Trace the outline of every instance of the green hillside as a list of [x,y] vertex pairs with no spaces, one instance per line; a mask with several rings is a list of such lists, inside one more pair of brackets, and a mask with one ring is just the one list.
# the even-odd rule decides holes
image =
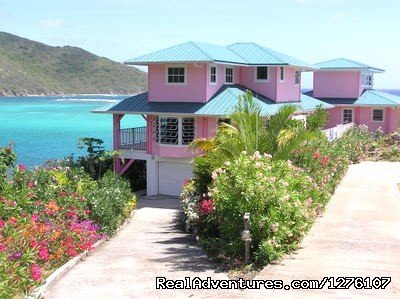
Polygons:
[[82,94],[135,93],[145,90],[147,85],[147,74],[135,68],[118,63],[106,58],[97,56],[80,48],[67,46],[61,47],[54,47],[6,33],[0,31],[0,95],[43,95],[66,94]]

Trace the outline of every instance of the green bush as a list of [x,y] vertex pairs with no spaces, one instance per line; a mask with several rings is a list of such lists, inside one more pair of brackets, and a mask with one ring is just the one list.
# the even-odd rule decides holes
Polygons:
[[107,172],[97,183],[96,188],[86,189],[88,190],[82,190],[84,195],[91,210],[90,218],[100,225],[102,231],[111,234],[115,232],[116,230],[123,222],[129,214],[135,207],[136,203],[136,197],[131,192],[129,184],[126,180],[119,177],[111,172]]

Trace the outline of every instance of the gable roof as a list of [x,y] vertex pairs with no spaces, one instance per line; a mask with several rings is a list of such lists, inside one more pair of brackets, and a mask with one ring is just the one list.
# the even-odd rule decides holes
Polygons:
[[[120,114],[149,114],[151,115],[166,114],[204,116],[226,116],[232,113],[239,100],[239,96],[245,94],[246,90],[243,86],[237,85],[224,85],[208,103],[156,102],[148,102],[148,92],[130,97],[118,103],[99,108],[91,112],[97,113]],[[261,106],[262,115],[271,115],[277,112],[280,107],[289,104],[294,104],[300,107],[300,112],[312,111],[319,105],[327,109],[334,106],[303,94],[299,102],[283,103],[276,103],[270,99],[253,92],[253,100]]]
[[312,65],[282,53],[277,52],[254,43],[239,43],[230,45],[226,47],[207,43],[191,41],[144,55],[123,62],[129,65],[145,65],[157,63],[173,63],[196,62],[207,62],[226,63],[244,65],[287,65],[299,67],[306,69],[316,69]]
[[321,70],[360,70],[378,73],[384,72],[384,70],[379,68],[378,68],[362,63],[352,60],[344,58],[338,58],[330,60],[314,64],[314,66],[318,67]]
[[[346,105],[363,106],[380,106],[395,107],[400,106],[400,97],[386,92],[375,90],[364,90],[364,91],[359,98],[324,98],[318,97],[318,99],[326,103],[334,105],[341,105],[348,106]],[[305,93],[307,95],[312,96],[312,91]]]
[[305,62],[288,55],[275,51],[269,48],[264,47],[255,43],[250,42],[248,43],[236,43],[228,46],[228,48],[246,60],[248,64],[253,65],[288,65],[297,66],[309,69],[315,69],[315,67]]

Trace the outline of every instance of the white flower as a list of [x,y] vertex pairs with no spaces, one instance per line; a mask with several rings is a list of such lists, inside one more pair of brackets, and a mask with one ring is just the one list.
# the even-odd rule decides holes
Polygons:
[[225,161],[225,166],[229,167],[231,164],[228,160],[226,163]]

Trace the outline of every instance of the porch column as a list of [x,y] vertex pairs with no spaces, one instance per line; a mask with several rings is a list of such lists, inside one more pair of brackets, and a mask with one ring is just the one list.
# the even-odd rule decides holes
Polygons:
[[152,124],[153,118],[151,115],[147,115],[146,124],[146,136],[147,148],[147,152],[148,154],[152,154],[153,151],[152,146],[153,146],[152,141]]
[[[124,115],[117,114],[113,114],[113,148],[114,150],[118,150],[119,149],[120,139],[120,122]],[[116,157],[115,159],[114,157],[114,172],[116,173],[120,173],[122,165],[120,158]]]
[[158,186],[159,175],[158,170],[158,161],[156,160],[152,157],[151,157],[146,160],[146,171],[147,191],[147,196],[156,195],[159,193]]

